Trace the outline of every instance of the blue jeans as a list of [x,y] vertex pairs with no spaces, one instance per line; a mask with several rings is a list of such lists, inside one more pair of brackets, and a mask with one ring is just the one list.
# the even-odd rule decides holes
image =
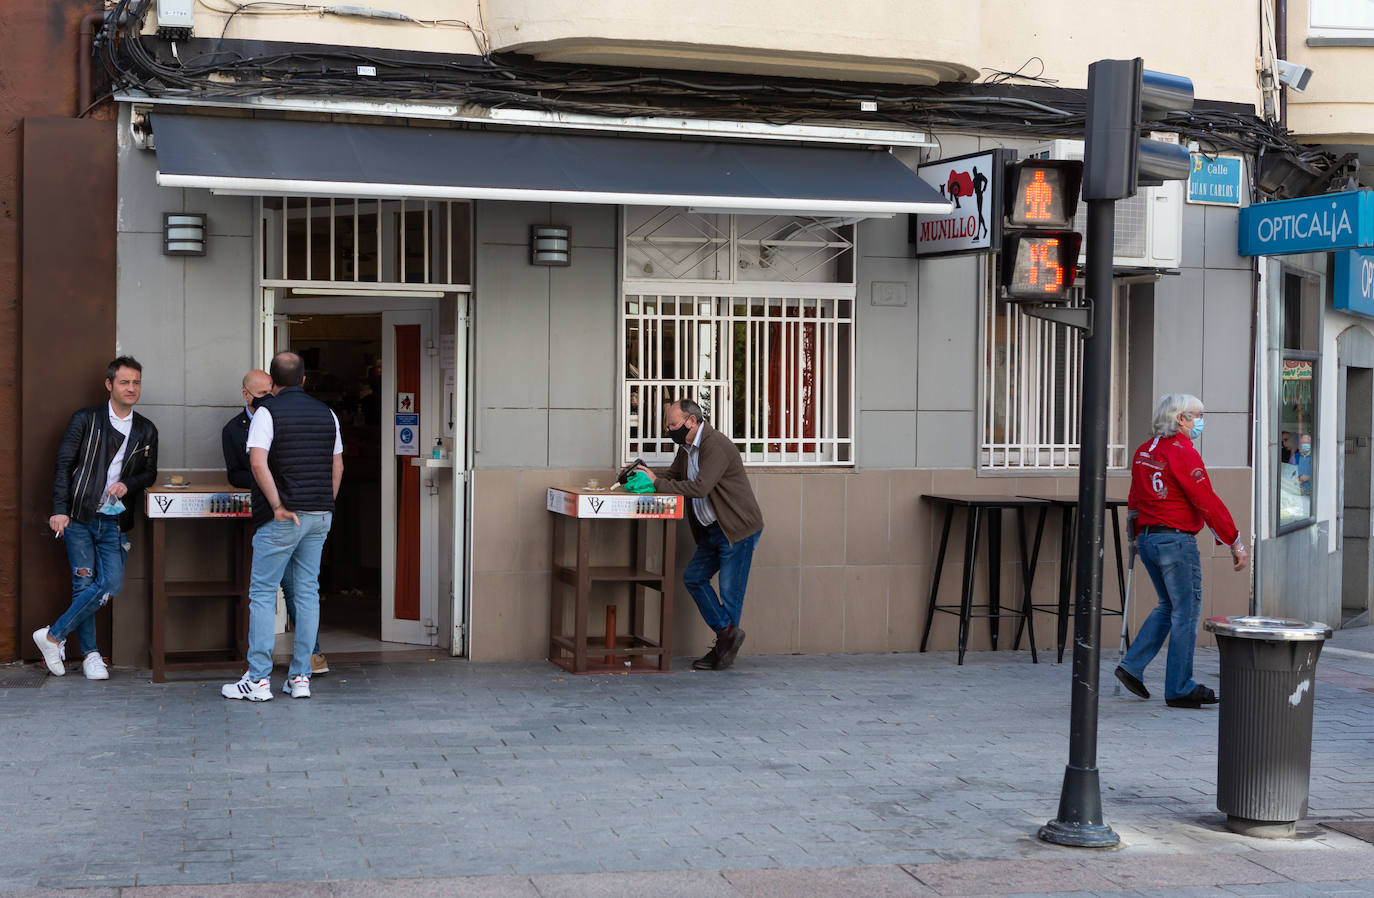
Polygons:
[[1141,680],[1144,672],[1168,637],[1165,675],[1165,699],[1187,697],[1198,684],[1192,679],[1194,650],[1202,597],[1200,557],[1194,535],[1180,533],[1140,534],[1137,541],[1139,556],[1154,585],[1159,602],[1147,618],[1120,665]]
[[250,586],[250,616],[248,662],[250,675],[256,680],[270,676],[275,638],[276,591],[284,576],[290,576],[296,613],[292,659],[288,671],[289,676],[311,676],[310,655],[317,636],[319,603],[318,598],[318,581],[321,553],[332,522],[332,513],[298,513],[300,523],[272,520],[260,526],[253,536],[253,556]]
[[72,602],[70,607],[49,629],[49,637],[62,643],[73,630],[77,633],[82,656],[97,651],[94,613],[122,589],[128,546],[119,528],[119,516],[97,514],[89,524],[72,520],[65,529],[63,537],[72,571]]
[[[292,584],[291,569],[289,565],[284,574],[280,585],[282,590],[285,607],[294,633],[296,625],[295,590]],[[314,655],[320,653],[320,647],[317,634],[313,650]]]
[[[684,583],[695,601],[705,623],[718,633],[730,626],[739,624],[753,553],[762,531],[757,532],[731,545],[717,523],[708,527],[684,573]],[[711,586],[712,576],[719,573],[720,597]]]

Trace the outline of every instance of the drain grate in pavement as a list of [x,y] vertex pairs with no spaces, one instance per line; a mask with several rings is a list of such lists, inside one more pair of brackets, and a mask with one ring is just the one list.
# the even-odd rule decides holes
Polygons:
[[1319,825],[1356,838],[1374,844],[1374,820],[1339,820],[1337,821],[1324,821]]
[[46,680],[48,675],[46,670],[40,669],[27,669],[23,670],[0,670],[0,689],[27,688],[40,688]]

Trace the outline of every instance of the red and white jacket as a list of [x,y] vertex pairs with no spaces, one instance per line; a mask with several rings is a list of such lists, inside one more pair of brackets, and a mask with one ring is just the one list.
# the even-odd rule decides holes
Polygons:
[[1234,545],[1240,536],[1228,509],[1214,491],[1202,459],[1187,435],[1181,432],[1171,436],[1156,436],[1142,444],[1136,451],[1133,460],[1128,507],[1137,511],[1136,530],[1149,525],[1158,525],[1196,533],[1206,524],[1222,544]]

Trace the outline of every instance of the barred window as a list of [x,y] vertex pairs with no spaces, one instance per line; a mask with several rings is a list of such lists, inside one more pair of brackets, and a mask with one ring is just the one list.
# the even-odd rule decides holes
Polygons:
[[625,272],[620,318],[626,355],[622,381],[622,446],[626,458],[661,464],[671,459],[676,448],[660,429],[667,405],[681,397],[697,401],[714,427],[732,438],[749,464],[845,465],[853,462],[853,395],[854,299],[852,222],[782,216],[714,214],[671,208],[641,209],[626,207]]
[[[999,298],[995,277],[991,277],[983,293],[982,326],[985,351],[982,382],[983,406],[980,464],[984,469],[1028,469],[1059,470],[1077,467],[1079,462],[1083,356],[1082,337],[1070,327],[1025,315],[1019,304]],[[1112,366],[1108,428],[1108,468],[1122,468],[1126,465],[1125,424],[1126,319],[1125,290],[1118,286],[1113,328]],[[1073,304],[1082,304],[1082,287],[1077,287]]]

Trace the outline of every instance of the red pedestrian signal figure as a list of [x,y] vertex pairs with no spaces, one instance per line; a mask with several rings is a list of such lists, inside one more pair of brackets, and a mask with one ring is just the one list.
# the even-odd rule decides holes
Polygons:
[[1034,171],[1032,179],[1026,186],[1023,204],[1025,211],[1025,218],[1029,221],[1046,221],[1054,219],[1052,205],[1055,200],[1055,190],[1046,180],[1044,169],[1040,168]]

